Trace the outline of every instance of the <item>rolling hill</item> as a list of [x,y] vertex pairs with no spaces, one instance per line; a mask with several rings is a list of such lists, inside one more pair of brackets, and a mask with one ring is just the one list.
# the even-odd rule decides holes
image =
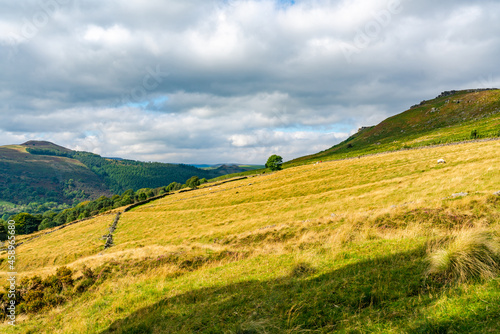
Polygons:
[[[431,275],[429,271],[430,256],[463,235],[500,231],[500,197],[493,194],[500,190],[500,141],[493,141],[402,151],[354,159],[288,168],[282,171],[223,184],[209,184],[198,190],[174,194],[122,213],[114,232],[114,246],[104,250],[103,235],[122,209],[30,239],[28,235],[16,250],[18,257],[16,268],[23,291],[31,291],[44,300],[41,304],[32,304],[15,329],[6,324],[0,325],[0,330],[6,333],[322,333],[339,332],[421,333],[438,332],[473,333],[497,332],[500,309],[500,280],[498,276],[457,282],[447,276]],[[5,251],[0,257],[1,280],[5,279],[8,270]],[[45,285],[63,278],[67,287],[55,290]],[[447,164],[435,164],[438,158],[446,158]]]
[[[286,169],[275,173],[257,174],[224,182],[215,181],[189,191],[183,190],[140,205],[118,208],[87,220],[19,237],[15,264],[19,283],[19,316],[16,328],[0,323],[0,331],[7,333],[330,333],[499,333],[500,295],[500,188],[499,90],[477,91],[446,92],[436,99],[424,102],[375,126],[363,129],[346,141],[323,152],[289,162]],[[0,280],[5,280],[10,270],[6,249],[0,252]],[[6,293],[0,291],[0,305],[6,306]],[[309,163],[323,159],[321,164]]]
[[0,147],[0,202],[0,206],[3,210],[0,215],[19,204],[25,210],[27,204],[32,203],[30,207],[35,208],[44,203],[52,203],[46,206],[52,208],[62,204],[73,204],[86,200],[114,194],[119,194],[128,189],[154,188],[168,185],[172,182],[183,183],[192,176],[196,175],[200,178],[212,178],[230,173],[240,172],[246,170],[245,168],[223,166],[209,170],[204,170],[181,164],[150,163],[121,159],[107,159],[93,153],[74,151],[68,149],[46,141],[29,141],[23,144]]
[[289,161],[285,166],[290,166],[322,160],[338,159],[382,152],[455,142],[483,138],[500,137],[500,89],[472,89],[468,90],[443,92],[437,98],[422,102],[406,111],[385,120],[378,125],[360,128],[358,132],[346,140],[324,151]]
[[[13,145],[0,147],[0,200],[17,204],[27,204],[31,202],[41,203],[46,202],[70,203],[74,200],[82,200],[86,198],[96,198],[103,195],[112,195],[102,178],[97,175],[81,162],[77,160],[63,156],[35,155],[29,153],[27,149],[38,143],[28,141],[27,145]],[[42,148],[48,148],[64,152],[70,151],[48,143],[40,143]]]

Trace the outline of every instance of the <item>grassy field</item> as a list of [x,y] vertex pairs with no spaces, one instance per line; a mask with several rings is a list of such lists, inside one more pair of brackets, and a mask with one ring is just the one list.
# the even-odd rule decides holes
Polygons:
[[[290,161],[284,166],[292,166],[315,161],[338,159],[376,153],[448,143],[480,138],[491,138],[500,137],[500,90],[490,90],[478,92],[459,91],[450,96],[439,97],[422,103],[406,111],[387,119],[375,126],[363,129],[345,141],[324,151]],[[471,136],[474,130],[476,135]]]
[[[217,186],[210,185],[194,191],[172,195],[123,213],[114,236],[115,246],[103,251],[102,239],[115,215],[102,216],[30,241],[17,248],[19,278],[37,274],[45,277],[64,264],[75,270],[74,278],[81,276],[85,264],[103,276],[90,289],[59,306],[36,314],[22,315],[16,329],[0,324],[0,331],[7,333],[347,333],[498,333],[500,313],[500,278],[470,280],[460,283],[429,274],[430,254],[450,243],[458,234],[474,231],[500,232],[500,196],[493,195],[500,187],[500,140],[391,153],[348,160],[301,166]],[[0,279],[5,280],[7,265],[2,261]],[[446,164],[435,164],[439,158],[445,158]]]

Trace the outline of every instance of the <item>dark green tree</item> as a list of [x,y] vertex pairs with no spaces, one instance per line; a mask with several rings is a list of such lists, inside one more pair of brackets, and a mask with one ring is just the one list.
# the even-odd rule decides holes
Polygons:
[[283,160],[281,156],[275,155],[273,155],[269,157],[266,164],[265,163],[265,167],[270,169],[272,171],[277,171],[282,169]]
[[16,234],[29,234],[38,230],[38,226],[41,222],[41,220],[37,219],[38,218],[28,213],[20,213],[11,218],[15,221],[16,230]]
[[133,200],[130,195],[124,195],[123,197],[122,195],[121,205],[123,206],[131,204],[133,204]]
[[200,185],[200,181],[198,177],[199,176],[192,176],[191,178],[186,181],[186,185],[191,188],[195,189]]
[[181,189],[182,185],[180,183],[176,182],[173,182],[169,184],[165,189],[167,191],[175,191]]
[[0,219],[0,241],[4,241],[8,239],[7,229],[6,226],[6,222],[2,219]]

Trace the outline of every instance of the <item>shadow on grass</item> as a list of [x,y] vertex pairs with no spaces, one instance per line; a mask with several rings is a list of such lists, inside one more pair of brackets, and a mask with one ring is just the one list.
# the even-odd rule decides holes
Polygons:
[[[443,290],[443,286],[435,282],[425,281],[424,274],[426,268],[424,247],[415,250],[348,265],[336,270],[316,276],[313,270],[297,273],[296,268],[290,268],[290,275],[267,281],[247,281],[220,287],[199,289],[166,299],[133,313],[125,319],[117,320],[102,333],[247,333],[299,333],[304,332],[327,333],[339,331],[352,333],[376,331],[380,332],[447,333],[449,329],[455,328],[453,318],[441,323],[423,322],[420,311],[436,301],[436,294]],[[462,319],[460,326],[470,327],[474,319]]]

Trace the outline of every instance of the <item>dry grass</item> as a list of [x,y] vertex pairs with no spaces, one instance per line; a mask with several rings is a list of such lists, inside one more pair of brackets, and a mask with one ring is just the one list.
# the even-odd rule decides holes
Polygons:
[[451,239],[445,247],[441,247],[434,251],[430,255],[430,263],[429,274],[442,276],[449,280],[457,280],[461,282],[465,282],[475,278],[490,279],[496,276],[500,269],[500,239],[497,233],[488,229],[466,229],[452,234]]
[[[116,246],[103,254],[119,253],[128,250],[139,253],[141,248],[153,246],[166,247],[178,246],[189,247],[194,244],[241,244],[252,241],[252,236],[256,236],[255,242],[259,242],[265,233],[267,241],[292,238],[284,232],[295,233],[319,221],[334,223],[335,229],[328,232],[331,244],[342,244],[353,240],[352,231],[362,230],[365,239],[376,238],[391,233],[416,235],[421,233],[421,222],[398,229],[391,228],[359,226],[363,222],[388,213],[390,221],[398,221],[397,213],[420,207],[441,207],[444,199],[455,193],[465,191],[478,196],[496,191],[500,182],[500,159],[497,153],[500,148],[500,142],[490,142],[444,147],[428,150],[401,152],[372,157],[291,168],[274,174],[260,176],[216,187],[209,187],[168,197],[126,213],[121,218],[115,237]],[[19,247],[20,257],[18,262],[19,272],[42,270],[47,267],[67,265],[86,257],[96,257],[102,250],[100,237],[105,234],[107,227],[112,222],[112,216],[103,216],[31,241]],[[436,166],[436,160],[443,157],[449,162],[445,165]],[[317,231],[311,231],[310,235],[300,238],[316,238]],[[460,202],[459,198],[453,201],[450,206]]]
[[[98,288],[91,297],[54,310],[34,321],[32,326],[56,333],[100,332],[114,321],[162,300],[202,289],[235,285],[244,282],[262,282],[290,277],[296,279],[306,279],[380,256],[409,251],[426,244],[427,240],[446,237],[458,230],[489,228],[500,223],[497,198],[487,197],[500,189],[500,142],[487,142],[444,147],[418,151],[407,151],[357,159],[297,167],[274,173],[166,197],[123,214],[114,236],[115,246],[103,252],[104,241],[100,239],[113,220],[114,215],[99,217],[38,238],[19,247],[18,271],[23,275],[47,275],[63,264],[78,271],[84,264],[92,268],[115,262],[117,267],[131,263],[145,262],[173,254],[179,254],[179,260],[126,276],[120,276]],[[266,331],[274,326],[265,319],[250,318],[242,322],[233,331],[251,329]],[[300,332],[300,324],[291,320],[303,311],[292,309],[289,323],[279,329]],[[204,258],[203,263],[197,268],[182,268],[183,261],[191,261],[196,258]],[[451,198],[452,193],[469,192],[469,197]],[[445,158],[447,165],[435,165],[438,158]],[[2,262],[0,276],[6,274],[6,265]],[[283,312],[284,318],[293,305]]]

